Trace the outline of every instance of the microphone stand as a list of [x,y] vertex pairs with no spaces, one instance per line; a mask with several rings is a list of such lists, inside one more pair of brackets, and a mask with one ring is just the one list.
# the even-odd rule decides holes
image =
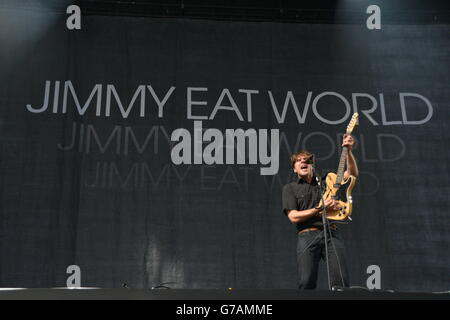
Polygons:
[[[319,186],[321,197],[322,204],[321,211],[318,212],[321,213],[322,219],[324,236],[325,244],[325,249],[326,257],[325,257],[327,269],[328,285],[328,287],[330,291],[332,290],[331,286],[330,271],[329,263],[328,246],[328,222],[326,216],[325,200],[323,197],[324,192],[323,191],[321,182],[321,178],[319,175],[319,178],[315,169],[315,163],[313,163],[313,168],[312,166],[313,173]],[[313,162],[315,162],[314,159],[313,157]]]

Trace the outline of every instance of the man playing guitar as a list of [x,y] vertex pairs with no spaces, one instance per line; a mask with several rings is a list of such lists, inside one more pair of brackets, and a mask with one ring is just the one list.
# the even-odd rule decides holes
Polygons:
[[[321,200],[322,196],[320,187],[313,170],[313,155],[307,151],[301,151],[291,155],[291,162],[293,170],[297,175],[297,180],[283,186],[282,197],[283,211],[291,222],[295,224],[298,232],[297,251],[297,258],[300,284],[299,289],[315,289],[317,284],[318,271],[320,258],[325,259],[325,240],[321,212],[331,212],[339,209],[339,203],[331,198],[326,199],[321,207]],[[349,283],[344,244],[335,224],[330,224],[328,242],[330,281],[332,287],[348,287]],[[358,177],[358,168],[352,150],[355,141],[351,135],[347,134],[343,138],[342,146],[348,150],[344,175],[344,181],[351,176]],[[322,179],[322,187],[325,188],[325,175]]]

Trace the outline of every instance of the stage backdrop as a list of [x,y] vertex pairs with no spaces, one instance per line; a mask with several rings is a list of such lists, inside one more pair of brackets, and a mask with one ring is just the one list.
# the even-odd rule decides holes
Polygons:
[[[173,20],[124,17],[82,16],[82,30],[67,30],[66,15],[42,11],[1,8],[0,15],[0,184],[0,286],[5,287],[63,287],[71,273],[69,266],[76,265],[81,269],[81,287],[150,287],[165,283],[172,288],[297,288],[296,230],[281,211],[281,187],[294,179],[288,156],[296,150],[307,149],[315,154],[318,173],[337,169],[342,135],[354,111],[360,113],[359,122],[353,133],[357,142],[354,153],[361,171],[354,193],[353,223],[340,226],[346,243],[352,286],[365,286],[378,265],[381,277],[381,288],[408,291],[441,291],[450,289],[449,146],[449,81],[450,59],[448,37],[449,25],[382,25],[382,30],[368,30],[365,25],[320,25]],[[327,288],[325,268],[321,267],[320,288]],[[237,141],[248,134],[246,148]],[[229,137],[233,133],[239,137],[234,145]]]

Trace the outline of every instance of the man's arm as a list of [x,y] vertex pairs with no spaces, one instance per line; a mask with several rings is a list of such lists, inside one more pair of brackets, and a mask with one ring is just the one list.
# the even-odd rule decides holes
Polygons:
[[293,224],[297,224],[307,220],[311,218],[320,211],[313,208],[305,210],[297,210],[293,208],[298,208],[297,204],[297,200],[294,194],[290,185],[284,185],[282,192],[282,196],[283,212]]
[[[322,210],[322,208],[310,208],[312,209],[302,210],[303,211],[295,210],[286,210],[286,213],[290,221],[294,224],[300,223],[305,221],[320,213]],[[337,203],[334,199],[329,198],[325,200],[325,207],[326,211],[332,210],[336,210],[339,208]]]
[[313,209],[301,210],[303,211],[295,210],[286,210],[287,216],[289,219],[293,224],[297,224],[305,221],[311,218],[316,215],[320,212],[320,210],[315,208],[311,208]]
[[352,136],[350,135],[344,135],[343,139],[343,143],[342,146],[344,146],[348,147],[348,154],[346,164],[346,170],[344,173],[344,180],[346,180],[350,175],[355,176],[355,177],[359,175],[359,172],[356,161],[353,155],[352,150],[354,144],[354,140]]

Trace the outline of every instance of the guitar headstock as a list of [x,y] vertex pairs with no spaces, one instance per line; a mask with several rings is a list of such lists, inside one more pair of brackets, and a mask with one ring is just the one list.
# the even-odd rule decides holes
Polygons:
[[359,113],[355,112],[352,117],[347,127],[346,134],[351,134],[356,124],[357,124],[358,114]]

